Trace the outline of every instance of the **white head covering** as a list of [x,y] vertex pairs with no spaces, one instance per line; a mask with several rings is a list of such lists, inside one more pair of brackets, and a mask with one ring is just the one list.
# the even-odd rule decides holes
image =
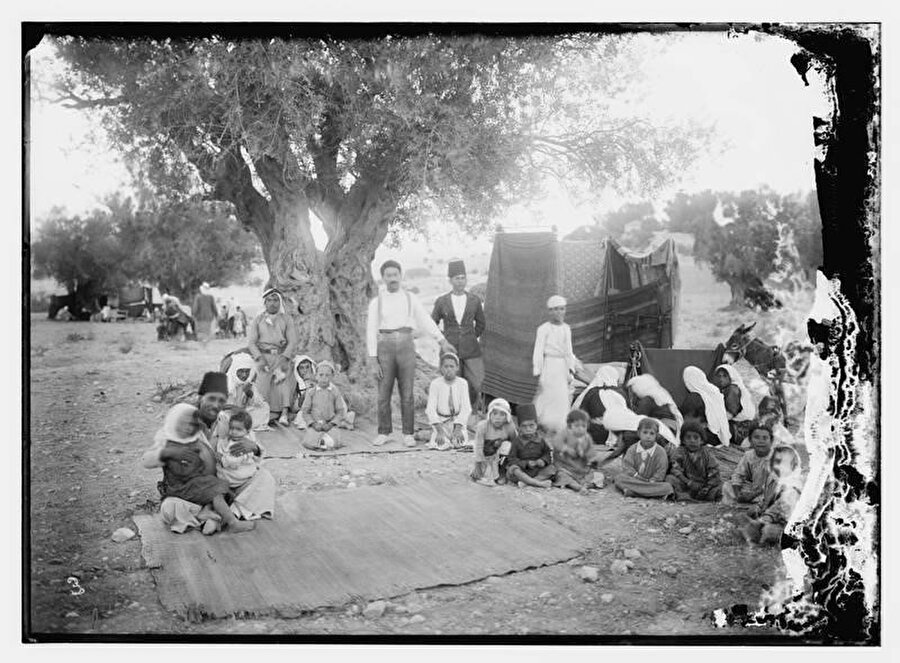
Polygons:
[[[232,355],[232,361],[227,373],[229,395],[236,389],[254,381],[256,377],[257,371],[256,363],[250,355],[242,352]],[[236,373],[240,369],[250,369],[250,374],[246,380],[241,380]]]
[[730,446],[730,433],[723,395],[713,384],[709,382],[701,369],[695,366],[687,366],[683,372],[683,381],[688,391],[700,395],[704,403],[708,427],[713,434],[717,435],[723,445]]
[[[277,288],[272,287],[265,290],[262,295],[262,299],[265,300],[269,295],[273,294],[277,295],[280,303],[279,308],[279,313],[285,313],[284,296]],[[266,312],[264,308],[264,314]]]
[[741,411],[734,417],[734,421],[747,421],[755,419],[756,415],[756,408],[751,393],[744,383],[736,368],[730,364],[721,364],[715,370],[723,369],[728,373],[732,383],[738,386],[740,390]]
[[203,282],[199,287],[199,292],[204,295],[209,294],[210,286],[208,282]]
[[[588,390],[595,387],[613,387],[618,386],[619,373],[614,367],[607,365],[601,365],[598,369],[593,379],[579,395],[573,404],[573,409],[579,409]],[[609,391],[601,389],[599,394],[602,403],[603,401],[604,391]],[[605,402],[603,406],[608,407]]]
[[177,432],[178,424],[182,422],[187,418],[195,418],[199,415],[196,407],[186,403],[178,403],[169,410],[164,420],[163,426],[157,434],[157,438],[161,437],[168,441],[186,444],[199,440],[202,435],[198,426],[196,432],[192,435],[187,437],[183,437]]
[[621,406],[615,403],[616,407],[609,407],[604,400],[604,404],[607,408],[602,418],[602,425],[610,432],[627,431],[637,432],[641,419],[651,419],[658,424],[659,435],[671,443],[677,446],[679,441],[671,430],[656,418],[642,416],[625,407],[623,397],[615,392],[605,390],[609,394],[613,394],[621,400]]
[[493,411],[498,411],[505,414],[508,422],[512,421],[511,407],[507,400],[500,398],[496,398],[489,403],[487,409],[487,416],[489,417]]
[[561,296],[557,295],[552,295],[547,301],[547,305],[546,305],[548,309],[562,306],[566,306],[567,302],[565,298]]
[[676,422],[676,439],[683,423],[683,417],[671,394],[663,387],[653,375],[649,374],[643,374],[632,377],[628,382],[627,386],[634,394],[640,398],[650,396],[657,406],[669,405]]
[[294,358],[293,365],[295,376],[298,382],[298,388],[302,390],[306,387],[305,381],[299,373],[299,365],[307,360],[311,365],[313,375],[315,375],[317,364],[309,355],[299,355]]

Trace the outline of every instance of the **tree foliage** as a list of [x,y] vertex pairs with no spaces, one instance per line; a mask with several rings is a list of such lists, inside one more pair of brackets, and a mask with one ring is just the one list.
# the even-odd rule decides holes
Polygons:
[[694,233],[694,257],[699,263],[708,265],[717,279],[728,284],[732,292],[732,304],[742,304],[746,288],[760,286],[765,279],[774,278],[788,285],[799,285],[798,280],[809,282],[822,259],[821,224],[814,192],[802,198],[798,195],[781,195],[767,188],[746,190],[739,193],[706,191],[691,195],[681,193],[675,196],[666,207],[669,231]]
[[[258,235],[272,279],[302,311],[320,313],[301,320],[301,339],[313,350],[322,344],[343,364],[360,355],[367,298],[372,292],[370,262],[390,228],[416,228],[424,217],[450,218],[472,233],[487,228],[506,205],[535,197],[548,176],[560,178],[575,195],[589,196],[611,189],[622,192],[651,191],[672,180],[692,161],[706,134],[694,127],[658,127],[639,114],[639,103],[624,103],[640,69],[641,52],[632,39],[585,34],[522,38],[440,35],[405,37],[387,34],[365,39],[304,38],[263,40],[218,38],[103,40],[66,37],[57,42],[70,67],[60,83],[64,104],[101,110],[111,136],[139,176],[164,190],[187,192],[199,187],[210,198],[231,203],[239,220]],[[317,252],[310,229],[310,212],[322,220],[329,240],[323,252]]]
[[129,198],[112,197],[106,201],[107,209],[94,211],[89,217],[68,216],[58,208],[40,224],[31,250],[36,276],[52,276],[74,294],[90,286],[89,297],[111,292],[130,282],[150,283],[181,296],[192,294],[203,281],[223,285],[239,280],[260,257],[258,244],[237,222],[223,205],[191,201],[163,205],[151,203],[137,208]]

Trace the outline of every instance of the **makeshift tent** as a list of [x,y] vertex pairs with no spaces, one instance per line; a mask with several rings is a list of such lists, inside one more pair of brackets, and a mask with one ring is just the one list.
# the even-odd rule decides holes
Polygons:
[[586,240],[558,240],[553,232],[499,233],[495,236],[489,271],[485,305],[487,325],[482,339],[486,374],[482,391],[494,397],[502,397],[513,403],[531,402],[536,390],[538,380],[532,376],[531,359],[536,329],[546,318],[546,299],[553,294],[562,294],[568,301],[566,320],[572,329],[575,354],[585,363],[628,361],[630,344],[638,339],[645,347],[670,348],[673,344],[680,286],[675,245],[671,239],[645,253],[631,252],[609,238]]

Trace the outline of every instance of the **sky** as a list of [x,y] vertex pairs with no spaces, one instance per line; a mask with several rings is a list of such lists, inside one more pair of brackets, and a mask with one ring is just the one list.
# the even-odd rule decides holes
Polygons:
[[[654,201],[659,205],[677,190],[738,190],[766,185],[783,193],[814,189],[812,115],[826,115],[829,107],[823,81],[811,72],[807,88],[788,61],[796,46],[786,39],[753,34],[734,37],[711,33],[683,33],[674,45],[644,64],[650,90],[644,110],[661,121],[693,118],[715,126],[715,147]],[[33,99],[31,120],[31,204],[33,225],[55,206],[63,206],[72,214],[82,214],[99,204],[103,197],[128,186],[128,174],[106,142],[96,120],[90,114]],[[593,215],[618,208],[625,200],[611,195],[602,201],[602,209],[575,206],[558,187],[545,200],[523,203],[498,221],[509,227],[533,225],[535,209],[540,211],[547,225],[554,224],[564,233],[592,220]],[[431,228],[432,244],[454,248],[469,242],[450,227]],[[43,71],[59,67],[51,48],[43,44],[33,52],[33,69]],[[395,255],[397,251],[384,246],[380,255]],[[318,239],[324,243],[324,233],[317,229]]]

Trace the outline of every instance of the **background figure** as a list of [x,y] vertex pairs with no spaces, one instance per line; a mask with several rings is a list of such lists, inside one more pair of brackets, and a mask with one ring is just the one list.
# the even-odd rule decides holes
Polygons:
[[197,338],[205,344],[209,340],[210,336],[214,334],[218,319],[218,313],[214,297],[209,293],[209,284],[205,282],[199,287],[199,293],[194,297],[192,308],[192,314],[195,322]]
[[485,372],[480,341],[486,325],[482,302],[478,296],[466,291],[467,277],[464,261],[453,258],[448,264],[448,276],[452,286],[452,291],[437,298],[431,315],[436,324],[442,324],[443,333],[449,343],[455,347],[460,361],[459,376],[467,381],[472,408],[477,412],[481,412],[481,390]]
[[263,293],[265,310],[255,317],[248,330],[248,349],[257,363],[258,374],[257,384],[263,398],[268,402],[270,409],[269,424],[289,425],[288,414],[296,383],[291,363],[298,341],[296,326],[290,316],[284,311],[283,298],[280,292],[273,287]]

